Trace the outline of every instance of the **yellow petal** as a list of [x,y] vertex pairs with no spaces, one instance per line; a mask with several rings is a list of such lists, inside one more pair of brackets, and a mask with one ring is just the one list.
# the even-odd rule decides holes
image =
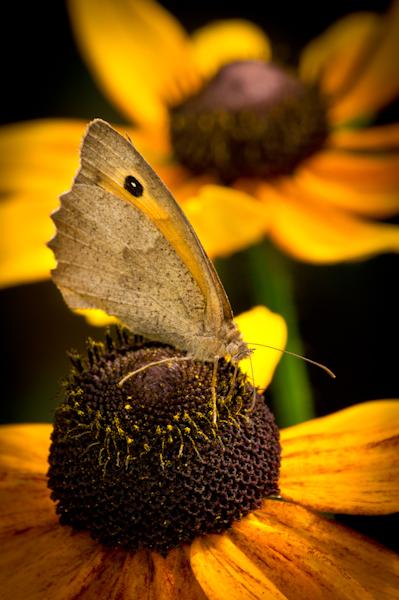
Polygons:
[[74,313],[84,316],[88,323],[93,326],[98,327],[105,327],[105,326],[118,323],[118,320],[114,317],[109,315],[101,309],[79,309],[74,311],[76,312]]
[[360,129],[338,129],[330,134],[328,142],[334,148],[353,151],[376,151],[399,150],[399,124],[384,125]]
[[[146,550],[142,550],[130,555],[121,550],[108,551],[104,557],[96,572],[91,576],[87,578],[81,597],[88,600],[105,599],[115,600],[118,598],[125,600],[133,600],[141,598],[159,598],[152,595],[154,587],[154,567],[152,557],[150,552]],[[165,595],[166,596],[159,595],[160,600],[170,600],[171,596]]]
[[354,599],[365,600],[369,598],[385,600],[396,598],[399,569],[399,559],[397,555],[385,549],[354,532],[297,505],[265,499],[262,508],[233,526],[230,536],[234,542],[247,557],[260,568],[263,572],[287,598],[298,600],[331,600]]
[[261,569],[242,552],[227,535],[208,535],[197,539],[191,544],[191,566],[196,578],[204,591],[206,596],[210,600],[250,600],[259,599],[272,600],[282,600],[286,598],[267,577],[263,574]]
[[212,185],[205,185],[199,190],[197,195],[189,198],[182,203],[182,207],[188,219],[193,226],[207,253],[211,258],[226,256],[243,249],[257,242],[264,236],[268,226],[268,214],[263,205],[247,193],[222,186]]
[[80,591],[87,576],[98,565],[99,545],[94,542],[85,534],[73,534],[71,529],[59,525],[54,506],[47,485],[47,458],[51,425],[11,425],[0,427],[0,541],[2,549],[0,556],[0,585],[3,597],[16,599],[29,598],[36,600],[47,598],[61,599],[67,596],[65,587],[71,595]]
[[90,600],[98,598],[132,600],[150,599],[159,600],[172,600],[180,598],[190,600],[207,600],[193,574],[184,548],[172,549],[165,558],[156,553],[144,550],[133,553],[126,553],[119,550],[109,554],[102,570],[97,573],[96,577],[92,578],[82,598]]
[[[124,560],[123,564],[116,564],[117,573],[114,569],[110,572],[106,572],[93,579],[91,586],[88,591],[88,599],[107,598],[129,600],[133,600],[141,598],[151,598],[151,591],[154,578],[154,567],[150,552],[143,550],[135,553],[124,555]],[[112,566],[112,562],[110,563],[108,571]],[[102,588],[101,585],[105,587],[105,592]]]
[[192,39],[194,57],[201,73],[205,78],[209,78],[216,73],[219,68],[232,61],[255,59],[269,60],[271,55],[270,43],[263,31],[254,24],[240,19],[234,20],[216,21],[194,32]]
[[[198,195],[203,193],[203,188],[208,185],[212,186],[215,182],[215,177],[209,174],[198,175],[194,175],[179,165],[174,164],[167,173],[163,174],[162,179],[172,192],[177,201],[181,204],[185,212],[190,209],[190,203],[188,202],[190,199],[195,199]],[[193,211],[194,215],[196,211],[195,209],[196,203],[194,200],[193,204],[194,206]]]
[[399,93],[399,70],[397,64],[397,58],[399,54],[399,2],[395,0],[391,5],[391,9],[384,19],[383,29],[372,51],[365,61],[362,68],[354,79],[353,83],[331,108],[330,115],[334,122],[343,122],[375,112],[397,97]]
[[0,426],[0,537],[8,535],[15,535],[33,526],[51,525],[57,521],[53,502],[50,500],[46,477],[48,448],[51,430],[51,425],[22,425]]
[[9,199],[3,200],[0,205],[0,220],[1,224],[0,237],[0,247],[2,258],[0,265],[0,285],[7,286],[49,278],[50,270],[55,267],[55,262],[51,251],[46,247],[46,243],[55,233],[54,227],[50,219],[50,215],[57,205],[57,197],[45,197],[32,192],[29,197],[15,195]]
[[7,536],[14,536],[33,527],[49,527],[58,523],[54,504],[50,498],[47,482],[46,471],[34,476],[21,474],[17,476],[4,469],[0,463],[0,471],[3,479],[0,484],[0,508],[1,512],[0,525],[0,539]]
[[294,194],[289,190],[274,188],[264,185],[257,193],[263,200],[268,209],[271,223],[270,230],[270,235],[274,242],[281,247],[284,251],[298,259],[317,264],[328,264],[357,259],[364,259],[379,253],[399,251],[399,226],[374,223],[359,219],[347,213],[301,196],[301,194]]
[[398,190],[399,186],[399,153],[375,155],[365,155],[330,150],[326,150],[318,153],[306,161],[306,168],[309,169],[318,176],[344,184],[348,184],[362,190],[381,192]]
[[19,473],[29,473],[33,475],[40,475],[46,472],[47,466],[48,451],[52,426],[48,424],[36,424],[26,425],[19,424],[17,425],[4,425],[0,426],[0,446],[1,466],[4,471]]
[[[286,525],[282,519],[289,508],[293,512],[302,510],[298,507],[285,505],[271,500],[264,503],[264,509],[235,524],[229,536],[252,563],[258,566],[266,577],[270,579],[285,598],[298,600],[351,599],[365,600],[371,597],[363,586],[352,577],[334,557],[325,549],[306,536],[306,530],[302,531],[299,521],[298,527]],[[271,514],[268,513],[269,504]]]
[[45,244],[52,237],[54,230],[49,214],[57,207],[59,194],[68,189],[78,165],[78,151],[81,137],[85,126],[83,122],[62,120],[43,120],[4,126],[0,130],[0,191],[5,197],[0,206],[0,220],[1,226],[0,247],[2,259],[0,265],[0,285],[7,285],[47,278],[50,270],[54,265],[52,254]]
[[158,600],[171,600],[179,598],[193,600],[208,600],[195,578],[190,564],[188,547],[181,547],[176,549],[172,549],[165,558],[155,553],[152,556],[155,574],[153,582],[154,590],[153,589],[154,597]]
[[[79,148],[86,123],[72,120],[41,120],[4,126],[0,130],[0,192],[5,197],[0,204],[0,285],[11,285],[49,278],[49,271],[55,264],[52,252],[45,245],[54,234],[54,227],[49,215],[58,207],[60,194],[69,189],[79,164]],[[164,143],[158,138],[146,133],[121,126],[120,132],[129,134],[138,148],[150,162],[159,166],[161,173],[168,174],[170,169],[164,164],[166,159]]]
[[[287,327],[283,318],[279,315],[262,306],[258,306],[238,316],[235,320],[244,340],[248,343],[265,344],[284,350],[287,339]],[[250,359],[246,359],[240,362],[240,367],[248,376],[250,380],[254,379],[255,385],[263,389],[267,387],[271,381],[275,370],[281,357],[281,352],[269,348],[265,348],[258,346],[252,346],[254,352]]]
[[0,578],[3,598],[19,600],[25,599],[34,600],[42,600],[46,598],[54,600],[62,600],[79,596],[87,586],[88,582],[104,569],[103,565],[108,553],[97,543],[90,538],[88,534],[74,532],[70,527],[62,527],[57,523],[51,526],[35,527],[33,522],[30,528],[16,535],[0,538],[2,549],[0,560]]
[[374,44],[382,29],[382,18],[376,14],[365,12],[350,14],[327,29],[323,34],[310,42],[301,55],[299,72],[302,79],[310,83],[318,83],[324,93],[333,96],[337,94],[349,84],[352,83],[353,79],[364,62],[369,56],[370,47]]
[[[283,188],[289,190],[290,195],[323,205],[346,210],[353,212],[361,216],[379,218],[390,217],[399,213],[399,189],[386,189],[385,185],[381,184],[381,190],[376,183],[375,189],[371,191],[364,181],[354,182],[341,181],[339,177],[327,176],[320,175],[311,168],[304,164],[302,168],[298,169],[291,179],[284,182]],[[384,159],[376,158],[377,162]]]
[[76,120],[49,119],[25,122],[2,126],[0,130],[0,180],[1,192],[5,194],[25,192],[42,193],[54,193],[56,201],[58,194],[68,189],[78,166],[80,141],[86,126],[85,122]]
[[76,37],[82,53],[98,82],[108,96],[128,118],[145,126],[156,127],[166,131],[168,118],[167,105],[176,103],[184,96],[193,92],[199,84],[198,74],[192,58],[189,40],[179,23],[163,8],[157,3],[151,0],[87,0],[69,0],[71,18]]
[[47,484],[47,460],[50,434],[52,429],[51,425],[12,425],[0,427],[0,541],[2,548],[0,559],[0,587],[4,598],[41,600],[45,598],[59,600],[80,596],[89,599],[122,597],[127,600],[148,597],[166,600],[177,598],[189,598],[193,600],[207,600],[193,574],[184,548],[172,550],[165,559],[146,550],[131,554],[118,550],[106,550],[86,533],[77,533],[70,528],[59,524]]
[[280,487],[282,496],[322,511],[326,511],[356,514],[387,514],[399,510],[399,465],[398,461],[399,425],[399,401],[374,401],[354,406],[334,414],[291,427],[281,431],[282,457]]

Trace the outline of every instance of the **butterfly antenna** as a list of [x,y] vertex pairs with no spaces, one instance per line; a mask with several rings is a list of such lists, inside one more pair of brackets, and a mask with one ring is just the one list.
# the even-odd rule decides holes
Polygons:
[[321,363],[317,362],[313,360],[291,351],[284,350],[280,348],[265,344],[246,342],[250,345],[258,346],[268,348],[300,359],[304,361],[320,368],[326,372],[331,378],[335,379],[336,377],[335,373],[330,369],[326,366]]
[[126,375],[117,383],[118,387],[122,387],[126,381],[127,381],[132,377],[137,374],[146,370],[151,367],[170,362],[175,361],[187,361],[192,360],[192,357],[180,357],[172,357],[166,358],[156,361],[151,362],[135,370],[130,372]]

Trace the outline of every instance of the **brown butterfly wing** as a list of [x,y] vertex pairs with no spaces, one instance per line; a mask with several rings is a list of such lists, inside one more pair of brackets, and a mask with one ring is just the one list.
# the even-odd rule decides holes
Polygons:
[[[136,333],[186,349],[196,356],[203,358],[207,351],[200,347],[202,339],[223,336],[227,323],[233,326],[231,309],[226,295],[214,269],[191,226],[173,197],[151,168],[129,142],[103,121],[95,120],[90,124],[82,145],[81,166],[70,192],[61,196],[61,208],[52,216],[57,228],[57,234],[50,244],[57,258],[57,268],[52,275],[71,308],[100,308],[117,317]],[[127,176],[134,176],[142,186],[142,194],[137,197],[124,188]]]

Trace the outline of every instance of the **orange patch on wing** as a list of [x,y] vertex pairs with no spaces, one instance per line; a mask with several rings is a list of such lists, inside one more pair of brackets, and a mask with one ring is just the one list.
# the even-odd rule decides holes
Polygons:
[[146,192],[140,197],[135,197],[117,183],[108,177],[103,177],[100,183],[101,187],[132,204],[151,221],[168,241],[171,246],[187,268],[206,298],[209,296],[209,288],[207,280],[204,276],[205,270],[192,250],[190,241],[186,237],[186,228],[181,226],[180,221],[174,221],[166,210],[164,210],[156,200]]

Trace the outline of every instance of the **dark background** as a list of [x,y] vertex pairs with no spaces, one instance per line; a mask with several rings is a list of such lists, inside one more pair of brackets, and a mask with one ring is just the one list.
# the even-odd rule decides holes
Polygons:
[[[317,414],[321,415],[364,400],[399,396],[397,359],[398,317],[397,279],[399,256],[383,255],[364,262],[319,267],[292,262],[300,326],[306,354],[329,365],[338,375],[334,382],[316,369],[309,371],[314,390]],[[2,123],[44,117],[78,117],[89,120],[96,116],[122,123],[124,118],[107,102],[80,58],[72,36],[65,6],[60,1],[51,3],[7,3],[2,11],[6,34],[1,37],[2,75]],[[80,318],[72,315],[63,303],[59,293],[50,281],[2,290],[0,294],[0,308],[3,319],[3,343],[1,409],[1,422],[50,421],[56,404],[60,380],[69,368],[64,352],[71,347],[82,349],[88,334],[101,338],[101,330],[91,328]],[[300,48],[338,18],[356,10],[384,11],[388,2],[341,1],[288,3],[284,1],[265,3],[261,10],[258,2],[246,0],[236,8],[224,2],[202,2],[193,7],[187,3],[165,2],[161,3],[174,13],[189,31],[216,18],[241,17],[252,20],[264,28],[271,37],[275,51],[282,60],[295,64]],[[350,524],[388,543],[395,544],[388,534],[396,522],[393,518],[376,519],[347,518]],[[245,281],[240,290],[225,283],[235,312],[248,308]],[[385,119],[394,113],[391,108],[381,118]]]

